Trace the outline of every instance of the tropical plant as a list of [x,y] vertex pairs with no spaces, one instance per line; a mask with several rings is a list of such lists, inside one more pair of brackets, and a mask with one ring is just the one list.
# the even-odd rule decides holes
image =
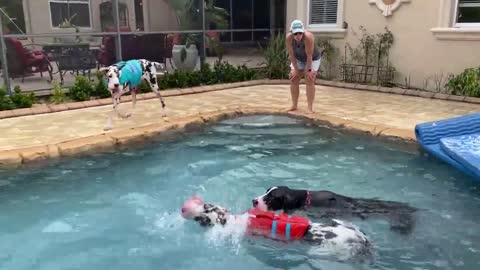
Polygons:
[[446,82],[446,87],[453,93],[451,94],[476,97],[480,97],[480,67],[476,68],[467,68],[461,73],[457,75],[450,75],[447,84]]
[[[111,0],[110,1],[101,3],[100,6],[100,19],[101,27],[103,31],[106,31],[108,27],[112,27],[114,26],[113,11],[113,5]],[[128,8],[127,4],[122,2],[118,2],[118,6],[121,17],[123,13],[124,14],[127,14],[128,10]]]
[[[72,22],[73,20],[77,15],[76,13],[71,16],[67,18],[64,19],[58,26],[58,28],[68,29],[69,28],[75,29],[75,32],[78,33],[80,32],[79,27],[77,26]],[[80,36],[76,36],[74,41],[81,42],[81,40]],[[61,38],[55,38],[53,39],[57,42],[62,42],[63,39]]]
[[66,101],[66,95],[59,83],[55,81],[53,84],[52,95],[50,98],[50,102],[54,104],[60,104]]
[[270,39],[268,44],[265,48],[261,47],[260,48],[262,52],[265,59],[265,63],[261,63],[266,66],[265,67],[266,76],[271,79],[284,79],[288,78],[289,68],[289,60],[288,53],[286,47],[286,38],[284,34],[277,34]]
[[[224,29],[228,27],[228,19],[229,14],[225,9],[215,6],[213,0],[173,0],[168,0],[171,7],[175,12],[176,17],[180,32],[181,31],[190,31],[202,28],[202,18],[201,14],[202,5],[202,1],[205,3],[205,28],[213,22],[219,29]],[[197,33],[180,33],[180,44],[185,45],[181,52],[181,59],[183,62],[186,57],[186,50],[193,44],[201,43],[201,34]]]

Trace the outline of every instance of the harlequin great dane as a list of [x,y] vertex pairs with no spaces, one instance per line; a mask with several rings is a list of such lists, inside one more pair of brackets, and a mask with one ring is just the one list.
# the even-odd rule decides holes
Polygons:
[[138,87],[141,83],[144,80],[149,83],[150,87],[160,100],[162,107],[162,116],[166,116],[165,109],[165,103],[163,98],[159,91],[157,75],[163,75],[165,70],[166,70],[164,64],[143,59],[136,60],[123,61],[107,67],[101,68],[100,71],[104,73],[106,77],[105,83],[112,96],[113,102],[113,109],[108,118],[107,123],[104,129],[106,131],[112,129],[112,115],[114,111],[119,117],[124,119],[130,117],[132,113],[122,114],[117,110],[120,103],[120,97],[124,94],[130,92],[132,96],[132,111],[135,107],[136,101],[136,92]]

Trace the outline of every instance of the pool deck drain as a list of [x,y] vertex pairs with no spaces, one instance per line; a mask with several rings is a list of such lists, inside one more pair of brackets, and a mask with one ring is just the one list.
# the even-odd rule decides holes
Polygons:
[[[284,112],[290,104],[289,86],[285,84],[257,85],[243,83],[230,85],[201,87],[182,90],[171,90],[163,92],[166,97],[168,117],[162,117],[160,102],[149,93],[141,96],[131,118],[122,120],[114,119],[113,131],[103,132],[107,117],[111,110],[111,99],[63,105],[31,109],[13,112],[3,112],[4,115],[23,113],[28,115],[0,119],[0,127],[2,134],[0,141],[0,165],[17,165],[28,162],[71,155],[130,143],[147,141],[168,131],[179,132],[230,117],[248,114],[267,113],[283,114],[315,120],[322,124],[362,131],[378,136],[392,136],[414,141],[414,126],[419,123],[452,117],[480,111],[480,106],[476,104],[386,93],[356,90],[318,85],[314,109],[317,113],[311,114],[305,113],[305,86],[301,85],[299,111],[292,113]],[[132,109],[128,96],[123,99],[120,110],[129,113]],[[60,112],[52,112],[56,107]]]

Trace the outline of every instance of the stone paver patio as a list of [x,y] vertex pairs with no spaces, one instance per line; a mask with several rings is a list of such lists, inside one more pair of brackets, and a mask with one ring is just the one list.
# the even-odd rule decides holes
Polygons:
[[[132,117],[128,119],[122,119],[114,118],[113,130],[105,133],[103,129],[111,109],[111,105],[93,107],[59,112],[10,118],[0,120],[0,127],[2,134],[0,141],[0,151],[39,146],[53,145],[87,137],[105,134],[162,123],[166,124],[174,122],[179,119],[235,108],[269,108],[272,112],[286,109],[290,104],[289,85],[257,85],[223,90],[166,97],[168,117],[162,118],[160,102],[156,99],[138,101]],[[480,111],[480,107],[475,104],[382,93],[338,88],[318,85],[317,89],[316,100],[314,108],[316,113],[307,117],[320,119],[343,124],[348,123],[352,128],[365,129],[369,127],[376,127],[395,130],[394,135],[406,138],[414,138],[413,131],[416,124]],[[306,105],[305,86],[301,85],[300,108],[299,114],[304,114]],[[121,112],[131,111],[131,102],[123,102],[120,107]]]

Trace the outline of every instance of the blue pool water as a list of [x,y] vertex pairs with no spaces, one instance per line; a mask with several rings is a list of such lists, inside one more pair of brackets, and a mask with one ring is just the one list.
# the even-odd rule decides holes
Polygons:
[[[290,118],[275,116],[254,116],[229,120],[168,142],[156,143],[140,149],[119,151],[115,153],[70,159],[40,167],[0,172],[0,269],[10,270],[77,269],[191,269],[195,270],[226,269],[410,269],[480,269],[480,199],[479,184],[441,163],[423,156],[414,149],[323,128],[305,126],[302,122]],[[373,241],[376,255],[374,265],[357,265],[311,254],[306,247],[298,244],[286,245],[267,240],[253,239],[245,240],[234,231],[206,232],[196,224],[182,219],[178,211],[185,199],[196,193],[206,200],[225,206],[233,212],[241,213],[249,207],[252,199],[273,185],[286,185],[296,188],[325,189],[355,197],[374,197],[407,202],[422,209],[417,216],[417,224],[413,233],[406,236],[390,231],[386,222],[379,220],[352,221]]]

